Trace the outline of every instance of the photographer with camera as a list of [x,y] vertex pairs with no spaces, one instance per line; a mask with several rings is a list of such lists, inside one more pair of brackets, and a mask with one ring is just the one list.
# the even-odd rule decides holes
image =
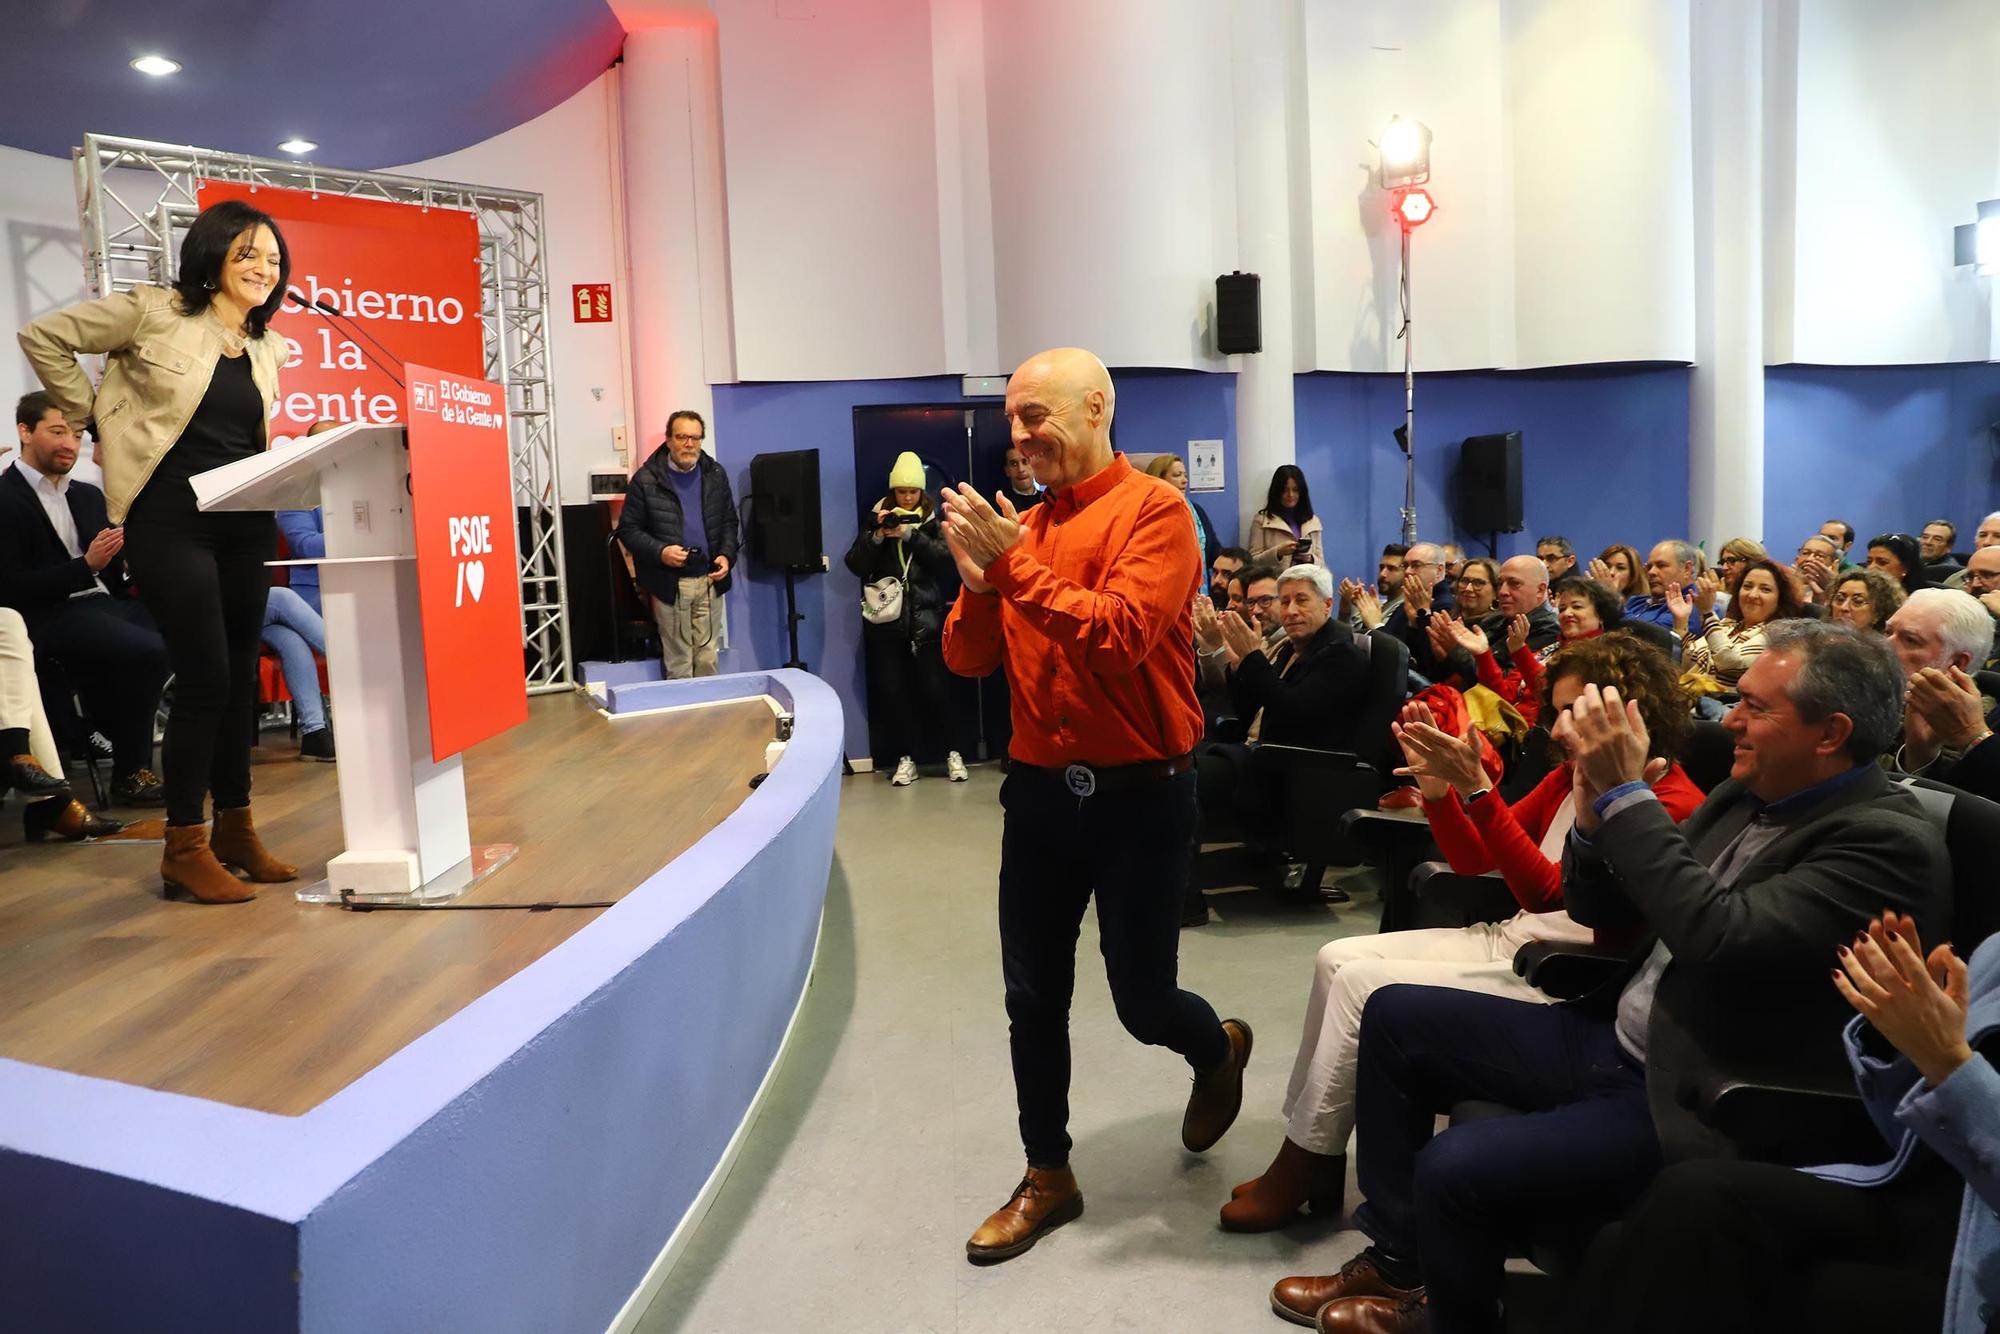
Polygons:
[[950,700],[950,677],[942,656],[942,628],[954,562],[937,524],[932,497],[926,492],[924,465],[915,453],[900,453],[889,475],[889,493],[873,506],[873,523],[865,526],[845,555],[845,564],[862,582],[863,633],[870,715],[899,759],[890,781],[905,787],[916,780],[916,756],[945,749],[948,778],[956,783],[968,780]]
[[670,416],[666,442],[636,470],[629,485],[618,527],[618,538],[633,558],[636,579],[653,598],[653,614],[660,635],[663,671],[668,680],[717,674],[713,603],[727,592],[738,549],[738,519],[734,500],[724,468],[702,450],[706,425],[700,413],[681,409]]

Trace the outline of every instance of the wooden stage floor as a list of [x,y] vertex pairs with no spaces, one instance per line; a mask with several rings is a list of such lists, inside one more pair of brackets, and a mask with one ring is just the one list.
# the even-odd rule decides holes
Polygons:
[[[357,912],[295,902],[294,890],[324,877],[326,860],[340,849],[336,766],[298,762],[293,746],[274,733],[257,753],[253,776],[259,829],[274,852],[301,865],[298,883],[266,887],[251,904],[212,907],[162,899],[158,844],[23,845],[18,801],[0,806],[0,1057],[286,1115],[305,1112],[548,951],[603,910]],[[468,752],[466,770],[473,843],[518,842],[520,854],[459,902],[614,901],[713,829],[743,802],[775,730],[771,708],[756,699],[610,722],[577,694],[533,698],[527,723]]]

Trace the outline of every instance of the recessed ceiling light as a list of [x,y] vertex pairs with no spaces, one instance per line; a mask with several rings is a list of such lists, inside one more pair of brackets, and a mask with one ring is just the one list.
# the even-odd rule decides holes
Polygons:
[[310,153],[316,150],[318,145],[314,142],[295,137],[281,142],[277,146],[280,151],[294,156],[298,156]]
[[155,77],[163,77],[179,72],[182,68],[180,63],[158,55],[145,55],[130,61],[131,67],[140,72]]

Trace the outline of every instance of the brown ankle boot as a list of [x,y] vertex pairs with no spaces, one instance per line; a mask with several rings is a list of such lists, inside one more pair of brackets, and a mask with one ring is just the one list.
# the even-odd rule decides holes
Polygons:
[[161,874],[170,897],[178,891],[203,903],[217,904],[244,902],[254,898],[256,891],[224,869],[211,850],[207,828],[202,825],[170,826],[166,828],[166,847],[161,867]]
[[1339,1214],[1343,1196],[1346,1164],[1345,1156],[1312,1153],[1287,1138],[1266,1173],[1249,1184],[1220,1209],[1222,1229],[1241,1232],[1264,1232],[1282,1227],[1295,1220],[1301,1207],[1310,1202],[1314,1215],[1325,1217]]
[[277,860],[262,844],[253,825],[250,806],[231,809],[216,808],[210,844],[216,859],[223,864],[239,868],[255,883],[277,883],[297,879],[298,872],[295,866]]

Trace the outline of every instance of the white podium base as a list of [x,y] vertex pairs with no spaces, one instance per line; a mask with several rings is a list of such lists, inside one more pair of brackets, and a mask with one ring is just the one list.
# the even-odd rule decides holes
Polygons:
[[341,869],[334,864],[351,860],[351,854],[342,854],[329,863],[329,871],[336,871],[344,888],[335,888],[335,879],[320,880],[298,890],[295,897],[298,902],[344,905],[440,907],[453,901],[511,861],[520,851],[518,843],[474,845],[469,856],[431,880],[407,889],[390,888],[391,883],[407,884],[407,858],[403,861],[382,863],[384,888],[372,891],[366,888],[369,868],[352,865]]

